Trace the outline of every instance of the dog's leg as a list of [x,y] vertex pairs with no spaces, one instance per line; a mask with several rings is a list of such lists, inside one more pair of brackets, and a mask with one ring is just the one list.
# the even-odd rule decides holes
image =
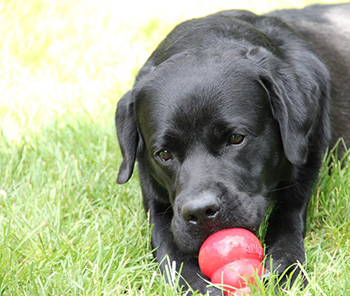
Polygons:
[[[288,277],[293,273],[290,284],[293,284],[301,269],[297,267],[297,263],[304,263],[305,259],[304,239],[306,226],[306,217],[309,198],[311,194],[313,181],[309,180],[306,182],[302,182],[285,186],[286,189],[282,189],[278,191],[276,204],[269,219],[269,222],[265,242],[267,246],[267,258],[272,257],[273,261],[273,269],[281,274],[288,269],[280,284],[286,283]],[[269,268],[269,260],[266,267]]]

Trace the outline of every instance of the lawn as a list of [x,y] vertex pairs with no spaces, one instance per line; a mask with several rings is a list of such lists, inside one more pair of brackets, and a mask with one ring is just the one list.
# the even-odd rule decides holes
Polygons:
[[[302,7],[311,1],[265,1],[257,0],[237,1],[211,0],[175,1],[65,0],[0,0],[0,247],[0,295],[178,295],[163,279],[153,258],[150,242],[151,230],[142,207],[141,196],[136,174],[127,185],[117,186],[115,182],[121,157],[115,134],[114,115],[116,103],[123,93],[131,87],[134,76],[156,45],[177,22],[227,8],[246,8],[259,13],[282,7]],[[310,206],[306,243],[307,262],[303,269],[310,283],[305,290],[293,289],[286,295],[350,295],[350,162],[334,163],[330,176],[326,158]],[[259,281],[258,291],[252,295],[274,295],[274,282],[270,281],[265,288]]]

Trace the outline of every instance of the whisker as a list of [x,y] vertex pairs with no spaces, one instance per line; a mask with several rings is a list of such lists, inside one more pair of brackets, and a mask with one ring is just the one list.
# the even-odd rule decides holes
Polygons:
[[274,189],[268,191],[271,192],[275,192],[291,188],[295,186],[296,186],[302,182],[302,180],[299,181],[294,183],[287,186]]

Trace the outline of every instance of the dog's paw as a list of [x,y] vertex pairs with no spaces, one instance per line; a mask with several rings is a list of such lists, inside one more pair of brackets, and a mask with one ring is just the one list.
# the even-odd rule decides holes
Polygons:
[[208,286],[205,282],[203,285],[203,283],[199,285],[195,284],[191,285],[191,288],[187,290],[188,291],[183,294],[180,295],[187,296],[191,296],[195,294],[197,296],[201,295],[210,296],[222,296],[224,295],[222,291],[219,289],[215,287],[211,286]]
[[301,260],[298,260],[296,254],[292,254],[285,252],[278,252],[271,254],[267,254],[265,265],[266,272],[263,277],[266,282],[271,280],[272,276],[276,282],[276,290],[281,290],[279,289],[288,290],[297,282],[300,284],[301,290],[307,286],[308,282],[306,278],[302,276],[302,265],[304,261],[304,256],[302,255],[298,258]]

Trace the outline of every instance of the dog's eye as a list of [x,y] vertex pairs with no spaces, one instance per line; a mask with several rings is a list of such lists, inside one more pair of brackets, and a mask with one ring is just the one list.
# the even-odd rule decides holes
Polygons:
[[173,157],[171,153],[172,152],[167,151],[169,150],[163,149],[165,150],[162,150],[158,152],[158,156],[161,161],[166,162],[172,159]]
[[230,136],[229,140],[229,144],[235,145],[239,145],[240,144],[243,142],[245,137],[242,135],[236,134],[234,134]]

